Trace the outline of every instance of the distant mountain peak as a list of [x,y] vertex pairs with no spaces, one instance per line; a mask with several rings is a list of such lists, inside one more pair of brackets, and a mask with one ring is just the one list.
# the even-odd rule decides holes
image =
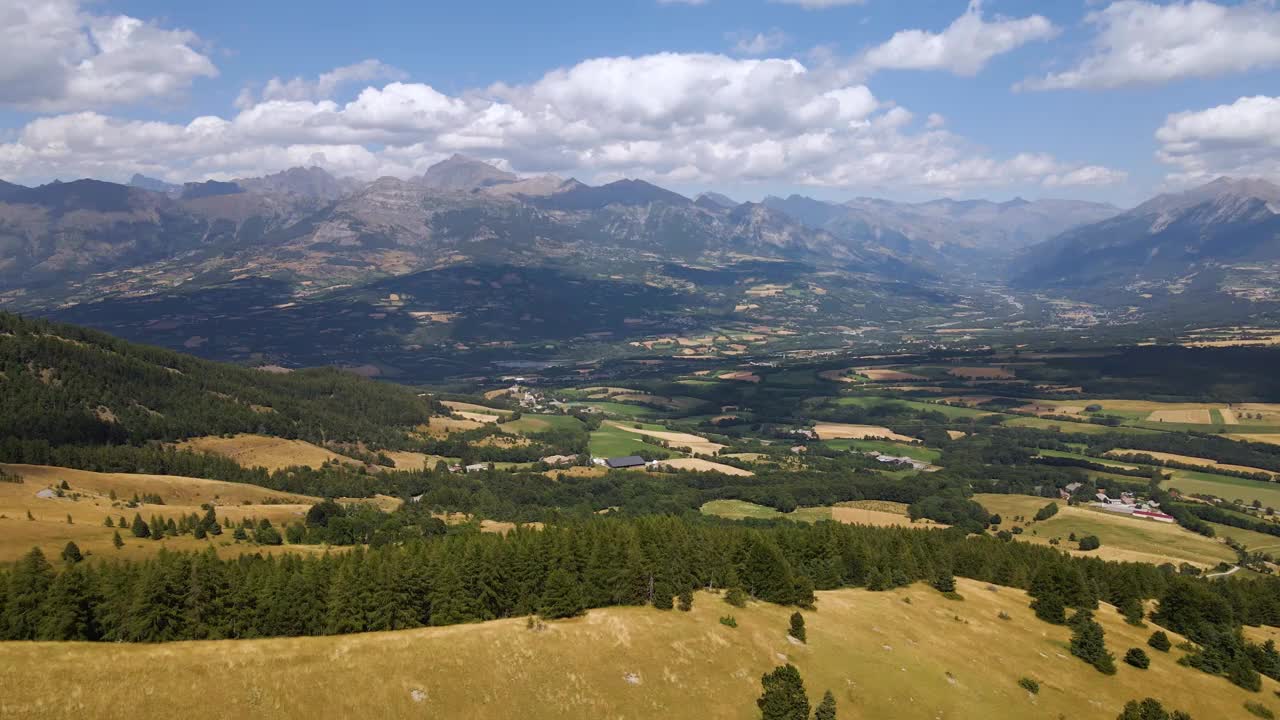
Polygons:
[[285,194],[331,200],[343,196],[355,182],[339,180],[323,168],[314,165],[307,167],[295,166],[279,172],[259,177],[239,179],[235,182],[247,192]]
[[434,189],[450,191],[470,191],[501,184],[516,182],[520,179],[516,174],[504,171],[493,165],[456,153],[454,155],[429,167],[420,180],[421,184]]
[[724,209],[730,209],[740,204],[738,202],[720,193],[708,191],[700,194],[695,198],[695,203],[704,206],[718,207]]
[[146,176],[139,173],[135,173],[130,180],[128,185],[142,189],[169,194],[177,194],[182,190],[182,186],[164,181],[159,179]]

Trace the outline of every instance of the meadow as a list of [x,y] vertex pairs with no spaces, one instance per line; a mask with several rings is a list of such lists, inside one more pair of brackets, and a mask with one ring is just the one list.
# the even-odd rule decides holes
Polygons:
[[[920,584],[892,591],[841,590],[818,593],[817,611],[806,611],[807,644],[786,639],[788,608],[755,602],[739,610],[712,593],[697,592],[690,612],[632,608],[596,609],[579,618],[529,627],[523,618],[468,625],[329,637],[193,642],[152,645],[23,642],[0,644],[0,715],[44,720],[108,716],[126,707],[132,717],[167,717],[175,707],[198,706],[204,718],[304,718],[376,715],[389,718],[445,717],[466,720],[509,718],[515,706],[523,718],[605,717],[746,720],[759,717],[760,675],[787,661],[799,668],[812,704],[830,688],[842,718],[896,718],[904,720],[1011,720],[1032,717],[1113,720],[1127,700],[1152,696],[1197,718],[1247,719],[1246,699],[1280,709],[1273,693],[1280,685],[1264,677],[1262,693],[1250,693],[1176,662],[1182,651],[1152,654],[1151,668],[1142,671],[1120,663],[1116,676],[1104,676],[1067,652],[1069,629],[1036,621],[1022,592],[958,578],[959,602]],[[1109,650],[1120,657],[1128,647],[1143,647],[1151,630],[1128,626],[1114,609],[1104,603],[1097,613]],[[1033,695],[1017,685],[1022,676],[1037,680],[1041,691]],[[737,628],[718,622],[725,615],[733,615]]]

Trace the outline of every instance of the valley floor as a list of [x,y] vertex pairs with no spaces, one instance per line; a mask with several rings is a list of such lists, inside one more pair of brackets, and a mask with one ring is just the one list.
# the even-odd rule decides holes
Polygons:
[[[756,718],[761,674],[786,661],[799,667],[813,703],[829,688],[838,700],[840,718],[1007,719],[1028,717],[1113,720],[1127,700],[1152,696],[1197,718],[1250,718],[1242,704],[1249,699],[1280,709],[1273,693],[1280,685],[1264,677],[1262,693],[1248,693],[1222,679],[1176,664],[1180,651],[1154,653],[1149,671],[1118,663],[1118,675],[1106,677],[1067,652],[1068,629],[1035,620],[1024,592],[958,579],[963,601],[948,600],[924,584],[881,594],[858,589],[820,592],[817,612],[807,612],[808,644],[786,638],[788,608],[758,603],[737,610],[710,593],[697,593],[692,613],[615,607],[530,630],[523,618],[440,628],[331,637],[136,645],[71,643],[0,643],[0,716],[17,718],[161,717],[197,707],[202,718],[434,717],[455,718]],[[1113,608],[1104,604],[1097,613],[1109,650],[1119,658],[1129,647],[1144,647],[1151,630],[1126,626]],[[1017,686],[1024,675],[1040,682],[1037,696]],[[736,616],[736,629],[718,623],[723,615]]]

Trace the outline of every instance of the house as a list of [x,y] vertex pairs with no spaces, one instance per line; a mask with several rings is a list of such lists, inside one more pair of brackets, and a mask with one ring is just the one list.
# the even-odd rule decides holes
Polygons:
[[1095,496],[1100,503],[1106,504],[1110,504],[1113,502],[1107,495],[1105,491],[1100,490]]
[[466,465],[465,470],[467,473],[484,471],[489,469],[490,465],[489,463],[476,463],[474,464]]
[[541,458],[541,461],[551,466],[564,466],[573,465],[577,460],[576,456],[570,455],[553,455]]
[[606,466],[611,469],[620,469],[645,466],[646,462],[642,457],[636,456],[623,456],[625,457],[608,458],[604,461]]

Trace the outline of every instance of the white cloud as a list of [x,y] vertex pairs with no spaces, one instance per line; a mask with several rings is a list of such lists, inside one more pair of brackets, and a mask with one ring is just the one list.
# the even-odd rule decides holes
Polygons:
[[770,1],[782,4],[794,5],[809,9],[825,9],[835,7],[861,5],[866,4],[867,0],[772,0]]
[[[261,90],[260,97],[262,101],[279,100],[318,100],[332,97],[339,89],[353,84],[378,80],[401,80],[407,76],[402,70],[373,59],[367,59],[360,62],[336,68],[313,79],[297,77],[287,80],[276,77],[271,78]],[[252,107],[257,101],[252,90],[245,88],[236,100],[236,108]]]
[[787,34],[777,29],[772,29],[768,31],[753,34],[747,33],[729,33],[726,38],[733,42],[734,53],[746,55],[764,55],[776,51],[783,47],[790,41]]
[[1044,180],[1044,184],[1051,187],[1074,186],[1093,186],[1117,184],[1127,180],[1128,174],[1122,171],[1095,165],[1088,165],[1060,174],[1050,174]]
[[1173,184],[1198,183],[1223,175],[1265,177],[1273,180],[1280,179],[1280,97],[1255,96],[1238,98],[1235,102],[1197,111],[1170,114],[1155,135],[1161,146],[1156,157],[1174,170],[1168,177]]
[[88,111],[34,120],[0,148],[0,178],[31,181],[88,176],[123,178],[137,171],[171,180],[244,177],[315,162],[337,173],[365,177],[418,175],[433,161],[456,151],[499,160],[524,173],[558,172],[598,181],[627,176],[661,182],[711,185],[761,182],[848,188],[916,187],[940,191],[1033,184],[1082,177],[1086,170],[1043,154],[1026,153],[1007,158],[993,157],[942,128],[939,118],[927,116],[921,130],[911,111],[874,95],[865,85],[848,82],[841,73],[815,70],[791,59],[736,59],[721,55],[664,53],[650,56],[598,58],[550,72],[529,85],[500,85],[450,96],[422,83],[398,82],[366,88],[346,103],[328,99],[270,99],[251,102],[229,117],[200,116],[185,124],[126,120]]
[[0,104],[29,110],[57,111],[125,105],[172,96],[186,91],[196,78],[217,76],[217,70],[207,56],[196,49],[200,40],[192,31],[164,29],[157,24],[122,15],[96,15],[82,11],[76,0],[0,0]]
[[1090,52],[1075,68],[1019,83],[1019,88],[1037,90],[1072,88],[1115,88],[1139,85],[1153,85],[1190,77],[1208,77],[1280,65],[1280,13],[1272,2],[1246,2],[1239,5],[1227,6],[1201,0],[1184,1],[1163,5],[1137,0],[1123,0],[1086,16],[1086,21],[1098,30]]
[[884,69],[943,70],[962,76],[974,76],[995,56],[1009,52],[1025,44],[1054,37],[1058,31],[1049,20],[1039,15],[1017,18],[997,17],[990,21],[984,18],[979,0],[972,0],[965,12],[939,34],[917,29],[899,31],[884,43],[868,50],[863,54],[858,64],[866,72]]

